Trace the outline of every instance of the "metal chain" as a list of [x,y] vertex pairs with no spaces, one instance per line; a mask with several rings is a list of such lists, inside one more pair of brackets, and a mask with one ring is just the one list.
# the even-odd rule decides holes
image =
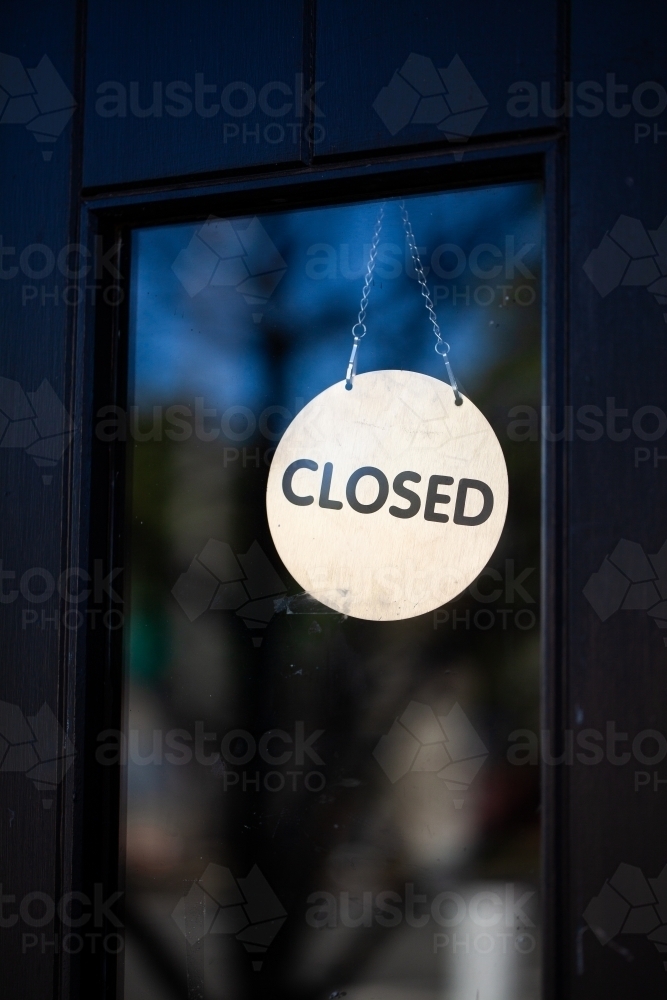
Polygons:
[[436,339],[435,350],[443,359],[447,370],[450,383],[454,393],[456,405],[461,405],[463,401],[448,358],[450,346],[447,342],[443,340],[428,287],[426,279],[406,207],[402,200],[399,205],[404,226],[406,238],[414,266],[421,288],[421,292],[433,329]]
[[346,372],[345,388],[349,390],[353,389],[353,380],[356,373],[358,348],[361,339],[367,332],[365,321],[373,271],[375,263],[385,207],[384,202],[380,208],[373,235],[364,284],[362,292],[357,322],[352,326],[353,344],[352,349]]
[[[461,405],[463,401],[448,358],[450,346],[442,337],[414,236],[405,203],[401,201],[400,208],[407,242],[418,279],[421,287],[421,291],[436,339],[435,351],[443,358],[454,394],[456,405]],[[357,321],[352,328],[353,344],[346,372],[345,388],[349,390],[353,389],[353,381],[356,374],[358,349],[361,339],[367,332],[365,321],[372,278],[377,252],[385,206],[383,202],[380,209],[373,236],[361,298]]]

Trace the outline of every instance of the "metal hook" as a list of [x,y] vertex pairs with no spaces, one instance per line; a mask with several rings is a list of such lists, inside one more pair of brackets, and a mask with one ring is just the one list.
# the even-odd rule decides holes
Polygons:
[[353,387],[353,379],[356,374],[357,366],[357,353],[360,340],[359,336],[355,335],[354,338],[350,357],[347,368],[345,384],[345,388],[350,391]]
[[352,326],[353,345],[346,373],[345,388],[349,390],[353,389],[353,380],[357,370],[357,357],[358,347],[361,339],[366,333],[365,319],[370,291],[371,281],[375,263],[385,206],[383,202],[380,208],[374,232],[360,304],[357,322]]

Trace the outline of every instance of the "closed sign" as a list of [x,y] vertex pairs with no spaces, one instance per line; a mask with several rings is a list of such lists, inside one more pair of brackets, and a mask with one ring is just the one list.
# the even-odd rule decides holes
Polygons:
[[403,619],[429,612],[457,596],[477,577],[492,555],[504,526],[508,495],[507,470],[500,445],[488,421],[466,396],[458,407],[450,385],[421,373],[389,370],[357,375],[351,392],[340,381],[312,400],[289,425],[274,454],[267,487],[267,515],[275,547],[288,570],[303,588],[326,606],[353,617],[383,621]]

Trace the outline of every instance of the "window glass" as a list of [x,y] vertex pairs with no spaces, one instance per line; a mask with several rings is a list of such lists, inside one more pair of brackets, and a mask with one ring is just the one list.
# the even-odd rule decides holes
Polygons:
[[[309,599],[278,558],[267,525],[264,492],[273,450],[288,423],[312,397],[344,377],[379,202],[367,202],[138,230],[132,239],[130,412],[116,430],[128,440],[131,509],[129,625],[126,629],[125,822],[127,939],[124,966],[126,1000],[260,996],[525,1000],[539,996],[539,800],[538,767],[540,469],[536,414],[540,404],[542,197],[540,186],[525,183],[409,197],[405,201],[460,388],[492,422],[510,472],[506,528],[487,568],[459,598],[429,614],[388,624],[348,618]],[[387,201],[358,370],[407,369],[446,379],[404,237],[397,200]]]

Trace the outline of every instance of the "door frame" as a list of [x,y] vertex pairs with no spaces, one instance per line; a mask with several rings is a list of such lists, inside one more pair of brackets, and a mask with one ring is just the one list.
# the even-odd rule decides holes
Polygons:
[[[126,566],[127,455],[123,443],[101,444],[92,430],[101,405],[127,406],[129,294],[132,266],[129,234],[133,228],[253,214],[432,191],[446,191],[525,180],[542,182],[545,226],[542,326],[542,401],[560,427],[568,400],[567,215],[567,179],[564,135],[557,129],[536,138],[486,140],[462,154],[412,150],[374,157],[363,154],[341,163],[262,170],[251,175],[236,172],[224,180],[148,184],[131,191],[83,192],[80,216],[80,242],[109,255],[121,278],[106,270],[93,302],[81,278],[82,295],[71,353],[72,418],[82,429],[79,448],[71,450],[66,565],[90,566],[100,557],[106,567]],[[118,836],[124,807],[120,767],[96,766],[97,736],[106,729],[120,729],[124,694],[122,686],[123,630],[89,629],[66,633],[63,715],[81,753],[63,781],[60,851],[61,891],[92,891],[101,882],[107,896],[123,888],[119,881],[123,848]],[[563,733],[568,716],[567,623],[568,546],[567,541],[568,447],[565,441],[542,440],[541,561],[541,726],[554,734]],[[569,798],[565,768],[542,766],[542,839],[543,997],[547,1000],[565,996],[572,971],[568,946],[577,918],[572,914],[567,840]],[[104,954],[82,958],[59,955],[59,996],[94,994],[111,1000],[120,995],[119,962]],[[114,583],[127,605],[129,593]]]

